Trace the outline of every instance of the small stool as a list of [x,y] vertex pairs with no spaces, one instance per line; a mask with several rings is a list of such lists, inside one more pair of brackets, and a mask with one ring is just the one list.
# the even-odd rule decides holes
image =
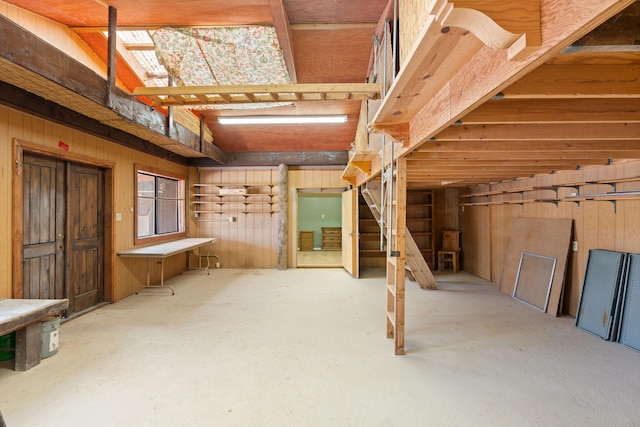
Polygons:
[[456,273],[459,269],[459,255],[461,250],[459,240],[460,231],[443,231],[442,249],[437,252],[438,262],[438,267],[440,271],[443,271],[446,263],[451,263],[453,272]]
[[459,268],[459,251],[438,251],[438,262],[439,270],[442,271],[445,269],[445,263],[451,263],[452,267],[453,273],[457,272]]

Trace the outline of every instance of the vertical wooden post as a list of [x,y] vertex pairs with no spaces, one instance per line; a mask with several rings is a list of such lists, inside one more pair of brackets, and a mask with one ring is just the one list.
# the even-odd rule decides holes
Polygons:
[[117,72],[116,68],[117,56],[117,9],[109,5],[108,12],[108,36],[107,69],[107,78],[106,103],[107,107],[111,107],[111,96],[116,86],[116,82]]
[[279,164],[279,209],[278,232],[278,269],[283,270],[287,269],[288,253],[288,189],[288,166],[284,164]]
[[387,338],[394,338],[394,348],[396,356],[405,354],[404,345],[405,299],[405,274],[406,252],[406,158],[397,159],[395,174],[392,184],[394,186],[393,199],[389,208],[394,211],[393,220],[393,226],[387,229],[393,230],[388,235],[388,244],[390,249],[387,254]]

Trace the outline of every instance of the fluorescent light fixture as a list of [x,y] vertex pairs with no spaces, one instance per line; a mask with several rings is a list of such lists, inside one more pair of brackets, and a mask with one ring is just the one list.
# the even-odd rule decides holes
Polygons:
[[347,123],[347,115],[324,115],[322,116],[252,116],[218,117],[218,122],[223,125],[230,124],[307,124],[330,123]]

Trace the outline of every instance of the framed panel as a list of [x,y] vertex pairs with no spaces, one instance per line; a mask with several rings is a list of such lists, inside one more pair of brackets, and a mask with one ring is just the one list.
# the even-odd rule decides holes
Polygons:
[[590,250],[584,279],[582,292],[577,315],[576,325],[582,329],[608,340],[611,339],[618,300],[622,275],[625,266],[626,254],[618,252],[594,249]]
[[546,313],[549,300],[550,293],[557,262],[556,258],[526,252],[522,252],[521,255],[513,293],[514,298]]
[[619,342],[624,345],[640,351],[640,255],[631,253],[628,257],[628,271],[623,301],[621,322],[620,327]]

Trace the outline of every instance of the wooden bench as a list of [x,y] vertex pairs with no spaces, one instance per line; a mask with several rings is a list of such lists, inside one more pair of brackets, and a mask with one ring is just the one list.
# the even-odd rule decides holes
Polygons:
[[39,364],[41,360],[41,345],[42,321],[50,316],[57,315],[69,306],[68,299],[0,299],[0,336],[16,331],[15,350],[15,371],[25,371]]

